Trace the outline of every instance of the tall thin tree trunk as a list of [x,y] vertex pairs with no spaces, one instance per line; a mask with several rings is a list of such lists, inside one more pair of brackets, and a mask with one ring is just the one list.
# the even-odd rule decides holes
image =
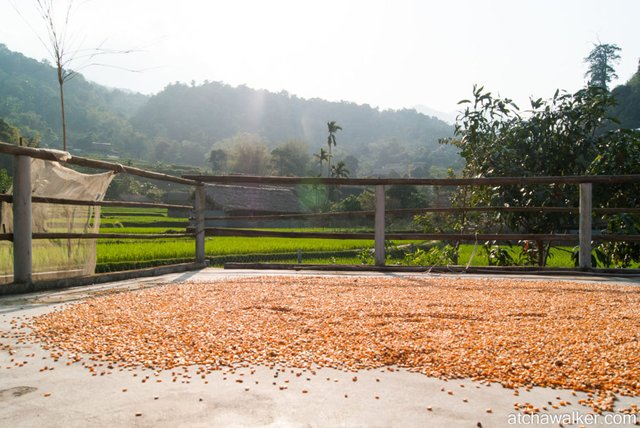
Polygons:
[[58,66],[58,74],[59,88],[60,96],[61,112],[62,128],[63,146],[63,150],[67,152],[67,142],[66,123],[65,114],[64,97],[64,93],[63,89],[64,79],[62,75],[62,68]]

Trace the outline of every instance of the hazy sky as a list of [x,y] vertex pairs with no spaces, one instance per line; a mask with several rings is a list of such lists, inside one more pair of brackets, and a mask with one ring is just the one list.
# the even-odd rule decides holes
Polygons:
[[[277,91],[283,90],[307,98],[318,97],[334,101],[345,100],[386,108],[400,108],[423,104],[442,111],[454,111],[460,99],[469,97],[475,82],[525,105],[530,95],[549,98],[557,88],[574,91],[585,84],[583,59],[597,41],[620,45],[622,60],[617,69],[622,84],[637,70],[640,54],[640,0],[442,0],[438,1],[382,0],[342,1],[324,0],[76,0],[75,13],[71,16],[69,34],[73,35],[72,46],[89,48],[101,45],[115,49],[139,49],[136,53],[118,57],[106,56],[97,60],[112,67],[95,66],[81,70],[87,78],[105,85],[149,93],[158,92],[169,83],[211,80]],[[36,35],[44,36],[44,25],[34,12],[34,0],[0,0],[0,43],[36,59],[47,58],[47,53]],[[138,73],[123,71],[112,66],[145,70]]]

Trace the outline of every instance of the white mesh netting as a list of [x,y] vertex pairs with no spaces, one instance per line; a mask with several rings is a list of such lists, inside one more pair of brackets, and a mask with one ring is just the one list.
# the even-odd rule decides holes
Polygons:
[[[33,281],[54,279],[91,274],[95,273],[96,257],[95,239],[33,239]],[[83,174],[62,166],[57,162],[32,159],[31,165],[32,195],[53,198],[102,201],[114,174],[113,172],[97,174]],[[91,206],[62,205],[45,203],[32,203],[32,233],[98,233],[100,220],[100,208]],[[6,241],[0,241],[0,284],[13,282],[13,243]],[[13,219],[12,204],[2,203],[0,207],[0,233],[13,233]]]

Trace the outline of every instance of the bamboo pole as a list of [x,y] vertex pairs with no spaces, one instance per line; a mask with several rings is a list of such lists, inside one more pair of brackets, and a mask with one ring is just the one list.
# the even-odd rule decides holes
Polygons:
[[10,154],[20,156],[28,156],[34,158],[66,163],[81,166],[106,170],[110,170],[119,173],[124,173],[157,180],[173,182],[188,185],[198,185],[197,181],[161,173],[153,172],[129,166],[75,156],[65,152],[47,149],[16,146],[5,143],[0,143],[0,153]]

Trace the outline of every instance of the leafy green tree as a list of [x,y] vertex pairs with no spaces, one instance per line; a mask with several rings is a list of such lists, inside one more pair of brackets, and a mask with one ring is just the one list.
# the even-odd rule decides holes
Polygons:
[[617,104],[612,110],[611,114],[615,117],[620,120],[620,126],[624,128],[636,129],[640,128],[640,68],[626,84],[615,87],[611,92],[616,100]]
[[279,145],[275,149],[271,151],[272,164],[274,173],[281,176],[301,176],[305,175],[307,166],[310,160],[309,149],[305,143],[299,141],[291,140]]
[[607,44],[600,43],[594,44],[594,48],[584,60],[589,66],[588,70],[584,76],[589,78],[589,85],[607,89],[611,80],[618,77],[612,65],[619,63],[621,59],[617,52],[621,50],[616,44]]
[[340,161],[335,165],[331,166],[331,177],[338,178],[348,178],[350,173],[350,172],[346,167],[346,163],[345,165],[344,161]]
[[[587,172],[604,140],[615,138],[615,133],[602,134],[601,129],[612,121],[606,114],[615,101],[610,94],[601,86],[590,86],[573,94],[556,92],[551,100],[531,100],[531,108],[526,115],[521,115],[518,107],[509,99],[496,98],[482,88],[474,87],[473,100],[460,101],[467,106],[458,119],[455,129],[456,138],[447,141],[460,149],[460,153],[466,162],[463,172],[468,177],[543,176],[581,175]],[[548,186],[499,186],[473,189],[473,195],[467,199],[472,204],[533,207],[538,206],[576,206],[578,195],[577,186],[555,184]],[[511,229],[531,233],[555,233],[563,231],[574,222],[570,216],[553,213],[546,214],[520,213],[497,214],[491,222],[505,225]],[[548,244],[539,241],[535,243],[539,251],[539,265],[545,265],[548,253]]]
[[171,149],[171,144],[170,144],[166,141],[163,140],[156,143],[154,150],[155,150],[155,159],[158,161],[165,161],[167,158],[167,156]]
[[6,169],[0,169],[0,194],[3,193],[7,192],[12,183],[12,181],[7,172]]
[[328,176],[330,176],[332,172],[331,164],[332,152],[332,146],[336,147],[336,133],[340,130],[342,130],[341,126],[338,125],[336,121],[331,121],[327,123],[328,131],[327,143],[329,148],[328,153]]
[[328,152],[323,148],[321,148],[319,152],[314,154],[313,156],[318,160],[319,164],[320,171],[320,175],[322,175],[322,166],[324,161],[328,161],[329,157],[328,156]]
[[271,171],[271,156],[265,144],[261,142],[256,143],[247,141],[243,141],[233,146],[229,154],[229,165],[230,172],[242,174],[257,175],[268,175]]
[[[598,154],[589,167],[587,173],[597,175],[614,175],[637,174],[640,163],[640,131],[636,130],[623,129],[611,131],[599,141],[597,149]],[[609,208],[626,207],[640,207],[640,183],[625,184],[594,185],[593,192],[594,206]],[[597,259],[603,266],[629,267],[633,262],[640,261],[640,244],[631,242],[615,242],[607,241],[599,244],[595,249]],[[640,234],[640,214],[624,213],[609,214],[605,213],[598,219],[607,226],[603,232],[615,234]]]
[[416,186],[390,186],[386,192],[386,195],[388,199],[388,205],[389,209],[416,208],[426,207],[426,201],[424,195],[420,192]]
[[346,167],[350,172],[350,176],[355,177],[353,176],[357,176],[357,172],[359,167],[359,161],[357,157],[353,155],[349,155],[344,158],[344,162]]
[[228,155],[226,151],[222,149],[213,149],[209,152],[208,161],[211,165],[211,169],[212,173],[220,173],[224,171],[227,165]]
[[20,140],[20,133],[19,129],[13,126],[4,120],[5,119],[0,118],[0,142],[8,143],[11,144],[18,145]]

